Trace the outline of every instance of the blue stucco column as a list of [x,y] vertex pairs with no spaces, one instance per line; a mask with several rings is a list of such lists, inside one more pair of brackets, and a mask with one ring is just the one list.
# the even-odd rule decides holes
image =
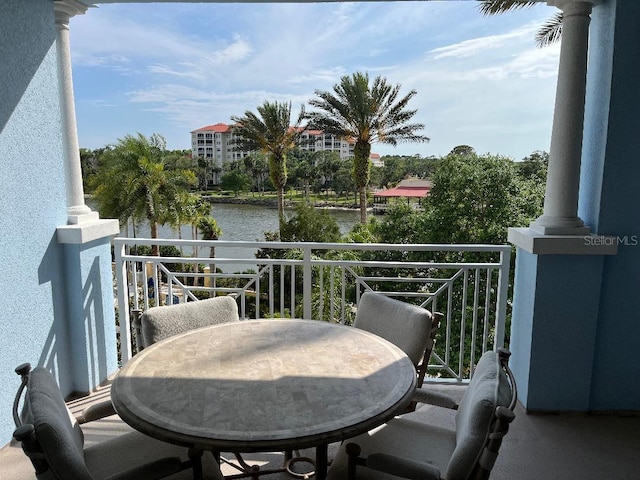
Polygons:
[[582,221],[578,198],[592,193],[581,188],[581,164],[583,160],[583,126],[587,88],[587,65],[590,16],[595,0],[549,0],[549,4],[557,5],[564,13],[562,39],[544,210],[544,214],[527,228],[509,228],[509,241],[517,246],[512,325],[510,347],[512,351],[511,364],[519,389],[521,402],[528,411],[589,411],[592,407],[593,371],[596,364],[604,265],[607,258],[616,254],[618,249],[617,240],[611,236],[595,235]]
[[520,401],[529,412],[554,411],[589,411],[597,332],[602,272],[604,255],[534,254],[518,247],[516,258],[514,301],[510,347],[512,354],[510,363],[518,385]]
[[74,390],[79,393],[91,392],[117,370],[118,364],[116,344],[116,326],[114,312],[114,295],[109,247],[111,239],[107,238],[81,244],[64,244],[64,258],[68,305],[69,341],[74,367]]
[[640,70],[638,66],[640,47],[640,2],[633,0],[609,0],[594,8],[592,31],[599,38],[590,45],[590,68],[588,78],[584,141],[581,177],[580,211],[583,218],[599,233],[613,235],[618,246],[618,254],[604,260],[594,366],[592,377],[591,409],[597,411],[640,412],[640,198],[639,189],[640,169]]
[[100,219],[98,214],[85,205],[80,162],[72,78],[69,36],[69,21],[75,15],[85,13],[87,6],[76,0],[55,0],[54,5],[56,34],[57,71],[64,160],[65,184],[67,203],[67,224],[57,227],[57,242],[63,245],[66,287],[67,317],[56,321],[66,321],[68,325],[73,371],[73,389],[79,393],[87,393],[94,389],[116,370],[118,365],[110,241],[119,231],[118,221]]

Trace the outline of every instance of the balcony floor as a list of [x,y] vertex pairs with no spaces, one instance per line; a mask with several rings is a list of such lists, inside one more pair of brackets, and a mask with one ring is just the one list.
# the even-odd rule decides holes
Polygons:
[[[492,474],[492,480],[538,480],[542,478],[556,478],[564,480],[600,480],[604,478],[623,480],[639,478],[640,462],[640,417],[630,416],[568,414],[540,415],[528,415],[518,405],[515,419],[505,440]],[[35,480],[32,467],[18,445],[7,445],[0,449],[0,466],[2,477],[14,480]],[[282,455],[278,453],[265,454],[252,454],[247,457],[249,463],[257,463],[268,469],[281,466]],[[420,411],[426,416],[443,424],[453,424],[452,413],[435,407],[423,406]],[[90,402],[108,398],[108,389],[103,389],[90,397],[70,402],[71,411],[78,412]],[[100,441],[106,434],[97,422],[95,427],[85,426],[85,441],[89,443]],[[460,387],[433,387],[444,389],[458,398],[464,390]],[[291,479],[285,473],[262,476],[266,480],[280,480]],[[236,473],[231,467],[224,467],[222,471],[226,474]],[[329,452],[330,458],[336,451],[337,445],[331,445]],[[313,456],[312,452],[306,451],[302,455]],[[183,475],[177,478],[190,478]]]

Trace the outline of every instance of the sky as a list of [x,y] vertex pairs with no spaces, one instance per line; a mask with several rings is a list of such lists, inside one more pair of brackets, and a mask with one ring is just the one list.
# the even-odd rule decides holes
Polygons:
[[374,144],[371,151],[384,155],[444,156],[458,145],[471,145],[479,154],[499,154],[519,160],[537,150],[549,151],[560,44],[540,49],[535,46],[535,31],[558,10],[543,3],[530,9],[489,17],[480,15],[476,1],[435,1],[425,2],[315,3],[165,3],[103,4],[71,19],[70,32],[75,98],[80,148],[96,149],[113,143],[128,134],[163,134],[169,149],[190,149],[190,131],[219,122],[231,123],[231,116],[240,116],[267,101],[291,101],[293,116],[319,91],[330,91],[341,77],[358,71],[385,77],[390,84],[401,84],[401,94],[416,91],[408,107],[417,110],[413,120],[426,126],[421,133],[431,139],[428,143]]

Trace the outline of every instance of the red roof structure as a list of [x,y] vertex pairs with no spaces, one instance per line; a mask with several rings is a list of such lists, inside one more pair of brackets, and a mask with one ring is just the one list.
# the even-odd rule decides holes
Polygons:
[[374,196],[379,197],[398,197],[417,198],[426,197],[429,193],[432,187],[432,182],[428,180],[423,180],[414,178],[410,178],[401,181],[397,186],[386,190],[374,193]]
[[196,130],[192,131],[191,133],[197,132],[210,131],[220,133],[224,133],[230,130],[230,126],[224,123],[217,123],[217,124],[206,126]]

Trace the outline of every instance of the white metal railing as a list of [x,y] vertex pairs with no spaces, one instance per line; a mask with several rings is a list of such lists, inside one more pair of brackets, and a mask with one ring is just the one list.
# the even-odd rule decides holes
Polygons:
[[[431,375],[461,381],[469,378],[478,356],[486,350],[497,348],[504,345],[511,247],[507,245],[425,245],[205,241],[161,239],[115,238],[114,253],[121,354],[123,363],[134,354],[129,313],[155,306],[231,294],[237,297],[241,318],[297,317],[351,324],[362,291],[372,290],[443,313],[444,323],[440,329],[429,367]],[[171,246],[190,251],[192,255],[162,256],[134,253],[144,245],[148,251],[152,245]],[[201,256],[197,253],[213,248],[240,247],[252,254],[234,258]]]

